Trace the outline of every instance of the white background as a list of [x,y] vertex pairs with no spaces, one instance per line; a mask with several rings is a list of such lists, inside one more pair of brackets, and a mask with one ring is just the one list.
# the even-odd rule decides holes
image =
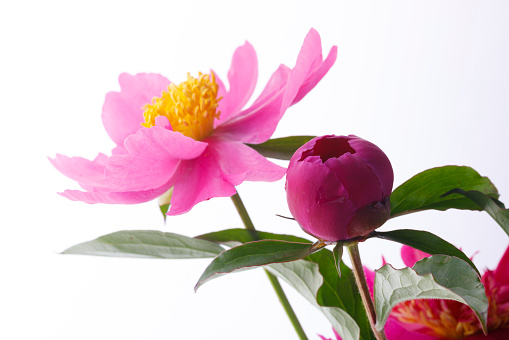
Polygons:
[[[229,198],[213,199],[198,205],[186,215],[169,218],[165,226],[155,202],[132,206],[89,205],[64,199],[55,193],[78,186],[55,170],[46,159],[57,154],[93,158],[99,152],[109,153],[113,146],[102,126],[100,115],[105,93],[118,90],[119,73],[156,72],[180,83],[187,73],[207,72],[211,67],[225,80],[234,49],[248,40],[256,49],[259,61],[259,80],[255,96],[281,62],[292,67],[306,33],[313,26],[321,35],[325,55],[333,44],[338,46],[338,60],[326,77],[301,103],[289,109],[278,127],[275,137],[302,134],[355,134],[378,144],[393,162],[396,186],[423,169],[450,164],[469,165],[491,179],[502,193],[501,200],[509,203],[508,155],[509,67],[509,3],[502,1],[386,1],[382,2],[238,1],[81,1],[22,1],[0,5],[0,97],[3,121],[1,134],[0,204],[0,339],[244,339],[293,339],[297,338],[261,269],[225,276],[205,284],[195,295],[192,288],[209,260],[141,260],[59,255],[66,247],[123,229],[154,229],[191,235],[242,225]],[[382,229],[415,228],[432,231],[460,247],[470,256],[479,251],[474,259],[481,270],[495,267],[508,243],[507,235],[483,212],[423,212],[389,221]],[[238,188],[259,230],[303,235],[296,223],[278,218],[275,214],[289,215],[285,200],[284,180],[274,183],[245,183]],[[319,334],[332,335],[327,320],[286,285],[289,296],[311,340]],[[381,266],[381,255],[399,267],[399,244],[370,240],[359,247],[365,263],[373,269]]]

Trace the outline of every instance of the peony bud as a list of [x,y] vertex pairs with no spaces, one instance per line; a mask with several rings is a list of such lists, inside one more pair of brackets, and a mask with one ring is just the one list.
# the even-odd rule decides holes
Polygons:
[[306,232],[324,241],[334,242],[364,237],[382,225],[389,218],[390,210],[389,198],[393,184],[393,170],[389,160],[382,150],[375,145],[354,135],[344,136],[329,135],[315,138],[299,148],[291,158],[286,177],[286,188],[288,205],[293,216]]

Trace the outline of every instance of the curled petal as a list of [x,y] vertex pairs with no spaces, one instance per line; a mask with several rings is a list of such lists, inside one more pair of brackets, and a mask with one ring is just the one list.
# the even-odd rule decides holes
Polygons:
[[330,158],[324,163],[327,167],[337,174],[341,182],[349,193],[349,197],[357,208],[361,208],[375,201],[382,201],[384,197],[380,187],[380,183],[369,166],[354,155],[347,153],[338,158]]
[[121,92],[110,92],[106,95],[105,102],[103,106],[102,119],[106,130],[111,139],[119,146],[123,145],[125,138],[134,133],[141,128],[141,123],[144,122],[142,107],[146,104],[151,103],[153,97],[157,96],[161,96],[162,91],[166,90],[170,82],[167,78],[157,74],[141,74],[131,75],[124,73],[119,76]]
[[156,126],[150,128],[141,128],[136,134],[128,136],[124,144],[128,154],[111,156],[105,173],[107,186],[112,191],[143,191],[163,186],[174,174],[181,160],[193,159],[201,155],[207,147],[207,143],[196,141],[177,132]]
[[258,66],[256,53],[252,45],[247,42],[242,46],[237,48],[233,56],[228,76],[229,86],[229,91],[226,91],[225,87],[220,83],[219,97],[223,97],[219,104],[219,108],[221,115],[220,119],[215,122],[217,126],[239,112],[247,103],[255,88],[258,74]]
[[316,30],[311,29],[305,39],[297,60],[296,65],[289,76],[287,88],[283,101],[281,110],[284,112],[288,107],[302,99],[323,77],[334,63],[337,55],[337,49],[334,45],[324,63],[322,60],[322,49],[320,36]]
[[53,166],[63,174],[68,177],[77,182],[80,186],[86,190],[94,190],[94,188],[98,188],[105,187],[104,171],[108,161],[108,157],[101,153],[92,161],[79,157],[69,157],[59,154],[56,155],[55,159],[49,159]]
[[336,174],[322,164],[319,157],[308,157],[305,162],[297,162],[289,168],[286,178],[286,189],[289,209],[293,216],[299,223],[304,230],[315,237],[325,240],[345,240],[350,238],[348,227],[351,218],[355,213],[357,209],[350,199],[348,199],[348,193]]
[[256,144],[261,143],[269,139],[287,108],[298,101],[314,87],[330,68],[336,59],[336,48],[331,49],[328,58],[322,63],[321,45],[318,33],[313,29],[308,33],[297,59],[296,65],[288,74],[288,69],[283,66],[278,69],[269,82],[270,86],[262,94],[259,99],[255,101],[254,105],[242,112],[237,116],[218,127],[218,133],[226,135],[231,139],[243,142]]
[[217,155],[205,150],[201,156],[195,159],[181,161],[180,165],[175,175],[175,183],[168,215],[178,215],[188,212],[195,204],[214,197],[228,197],[234,195],[236,191],[235,187],[227,180],[222,176],[218,162]]
[[265,181],[270,182],[278,180],[284,176],[286,169],[271,162],[251,148],[241,143],[223,140],[214,139],[209,141],[209,149],[211,153],[214,153],[224,177],[229,179],[230,183],[237,185],[245,180],[250,181]]

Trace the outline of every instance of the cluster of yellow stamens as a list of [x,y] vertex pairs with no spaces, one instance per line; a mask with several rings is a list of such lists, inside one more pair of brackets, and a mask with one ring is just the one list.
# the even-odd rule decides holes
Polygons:
[[213,132],[214,118],[219,118],[221,112],[216,109],[221,98],[217,98],[218,88],[213,72],[211,75],[199,73],[199,78],[193,78],[188,72],[187,80],[178,85],[170,84],[167,91],[163,91],[162,96],[153,98],[152,104],[147,104],[143,107],[145,123],[141,126],[150,127],[155,126],[155,119],[158,115],[167,117],[171,125],[173,131],[179,132],[198,141],[206,138]]

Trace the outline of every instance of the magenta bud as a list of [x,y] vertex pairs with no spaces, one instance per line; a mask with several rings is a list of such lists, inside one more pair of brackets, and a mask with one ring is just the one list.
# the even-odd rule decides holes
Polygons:
[[321,240],[331,242],[350,240],[366,236],[383,224],[390,217],[390,203],[389,199],[392,189],[394,176],[391,164],[384,152],[374,144],[353,135],[345,136],[328,135],[314,138],[297,150],[290,161],[286,177],[286,187],[287,199],[290,211],[303,230]]

